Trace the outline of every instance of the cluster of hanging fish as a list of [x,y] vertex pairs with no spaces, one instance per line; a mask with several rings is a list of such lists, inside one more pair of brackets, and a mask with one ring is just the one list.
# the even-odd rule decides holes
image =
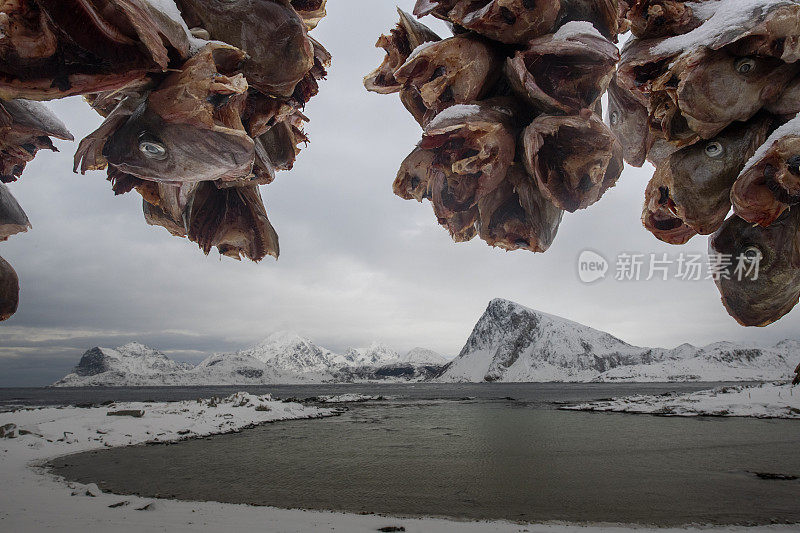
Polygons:
[[649,160],[657,169],[646,189],[642,220],[646,228],[665,243],[681,245],[696,235],[710,235],[709,250],[717,264],[715,279],[728,313],[744,326],[765,326],[779,320],[796,305],[800,296],[800,128],[800,52],[800,3],[796,0],[716,0],[685,2],[676,0],[643,0],[631,2],[627,15],[635,38],[626,42],[616,77],[610,86],[609,123],[623,144],[626,162],[637,167]]
[[[40,101],[81,94],[105,120],[97,130],[81,141],[75,156],[75,171],[105,170],[116,195],[136,190],[142,197],[145,222],[166,228],[171,234],[195,241],[206,255],[215,246],[222,255],[256,261],[279,254],[278,237],[267,216],[258,186],[272,182],[277,171],[292,169],[301,146],[309,141],[303,132],[305,104],[318,93],[318,81],[324,77],[332,56],[309,33],[325,15],[325,0],[28,0],[0,1],[0,179],[5,183],[16,181],[39,149],[55,149],[50,138],[73,140],[66,128]],[[0,241],[31,227],[25,214],[4,184],[0,190]],[[0,320],[8,318],[17,308],[19,282],[12,268],[0,258]]]
[[592,206],[618,180],[623,168],[622,146],[602,119],[601,98],[613,78],[618,60],[619,7],[616,0],[418,0],[413,13],[418,17],[431,15],[448,23],[454,35],[443,39],[410,15],[401,11],[399,25],[388,34],[381,36],[376,45],[387,52],[383,63],[365,78],[365,88],[376,93],[399,93],[401,101],[423,129],[422,140],[402,164],[394,184],[394,193],[405,199],[430,200],[439,223],[448,229],[455,242],[469,241],[477,235],[490,245],[509,250],[547,251],[555,237],[565,211],[572,212]]

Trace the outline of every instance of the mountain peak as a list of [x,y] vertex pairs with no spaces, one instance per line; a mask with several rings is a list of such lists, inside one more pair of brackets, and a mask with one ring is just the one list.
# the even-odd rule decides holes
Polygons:
[[420,347],[415,347],[407,352],[406,354],[400,357],[399,362],[403,363],[416,364],[441,365],[447,364],[448,360],[446,357],[439,353],[429,349]]
[[793,344],[788,342],[770,350],[760,350],[748,345],[721,342],[700,349],[686,344],[671,350],[633,346],[609,334],[563,318],[534,310],[508,300],[498,298],[492,300],[477,323],[458,357],[442,370],[439,380],[449,382],[511,381],[519,382],[614,380],[676,381],[729,378],[733,380],[763,376],[783,377],[788,367],[785,354]]

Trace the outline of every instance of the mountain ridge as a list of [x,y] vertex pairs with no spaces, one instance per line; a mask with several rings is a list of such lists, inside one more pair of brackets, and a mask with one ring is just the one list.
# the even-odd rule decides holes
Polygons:
[[725,381],[785,379],[790,376],[793,366],[790,358],[800,346],[800,342],[788,339],[768,348],[722,341],[698,348],[686,343],[671,349],[634,346],[612,335],[567,319],[534,310],[505,299],[493,299],[478,321],[458,356],[444,367],[434,380],[444,382],[656,381]]
[[196,365],[175,362],[162,353],[137,342],[132,342],[116,348],[95,347],[86,351],[73,371],[52,385],[57,386],[117,386],[186,385],[291,384],[360,381],[415,381],[432,376],[442,365],[436,361],[447,359],[434,351],[425,350],[434,360],[429,362],[416,355],[412,361],[383,344],[376,341],[366,348],[350,348],[342,355],[317,345],[312,341],[293,332],[276,332],[250,347],[233,352],[212,354]]

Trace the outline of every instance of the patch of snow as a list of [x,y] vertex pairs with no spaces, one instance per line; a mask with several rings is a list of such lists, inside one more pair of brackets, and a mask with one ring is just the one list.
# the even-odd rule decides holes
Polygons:
[[456,104],[441,111],[430,121],[427,127],[431,129],[434,129],[438,127],[443,123],[450,120],[456,120],[470,116],[480,112],[481,108],[480,106],[472,104]]
[[367,395],[355,393],[347,393],[349,394],[333,395],[325,395],[316,397],[315,401],[322,403],[361,403],[369,401],[380,401],[386,399],[383,396]]
[[582,35],[590,35],[605,39],[590,21],[569,21],[558,29],[553,36],[553,40],[566,41]]
[[744,30],[774,8],[784,5],[798,5],[797,0],[724,0],[716,3],[712,16],[699,27],[686,34],[676,36],[665,39],[650,49],[653,54],[666,56],[692,50],[704,46],[711,46],[714,42],[735,31]]
[[638,395],[634,396],[562,407],[566,410],[620,412],[669,416],[716,416],[770,418],[800,419],[800,388],[796,388],[787,383],[767,383],[751,386],[724,387],[686,394],[673,393],[655,396]]
[[[15,424],[18,435],[15,445],[37,449],[47,448],[57,454],[70,453],[111,446],[125,446],[147,442],[169,442],[195,436],[203,436],[237,431],[243,428],[272,421],[334,415],[331,410],[275,401],[269,394],[259,396],[239,391],[227,397],[177,402],[123,402],[94,408],[62,407],[30,408],[0,414],[0,426]],[[142,417],[110,415],[118,412],[143,413]]]
[[739,176],[747,172],[761,160],[769,149],[778,141],[784,137],[789,136],[800,136],[800,114],[798,116],[784,124],[775,130],[757,150],[751,158],[746,164]]
[[406,60],[406,62],[410,61],[418,55],[424,50],[437,43],[442,41],[427,41],[422,43],[416,47],[411,52]]
[[685,5],[691,8],[694,16],[699,20],[706,21],[713,17],[720,6],[726,0],[701,0],[699,1],[691,1],[685,2]]
[[[39,465],[56,457],[87,450],[154,440],[165,442],[240,429],[255,423],[332,415],[336,410],[271,401],[268,397],[240,393],[218,401],[159,403],[121,403],[111,407],[86,409],[70,408],[29,409],[0,415],[0,426],[11,423],[26,431],[34,431],[43,436],[30,433],[0,440],[0,476],[7,490],[0,491],[0,528],[4,531],[57,531],[61,533],[84,533],[88,531],[113,531],[117,533],[159,532],[186,533],[233,531],[329,532],[372,533],[388,526],[404,527],[406,531],[432,533],[516,533],[530,529],[542,533],[708,533],[731,531],[777,533],[793,531],[796,526],[669,528],[627,527],[623,525],[586,526],[554,523],[531,526],[507,521],[466,521],[431,518],[402,518],[207,502],[180,501],[104,493],[94,484],[69,483],[42,470]],[[106,411],[133,408],[146,410],[143,418],[108,417]]]

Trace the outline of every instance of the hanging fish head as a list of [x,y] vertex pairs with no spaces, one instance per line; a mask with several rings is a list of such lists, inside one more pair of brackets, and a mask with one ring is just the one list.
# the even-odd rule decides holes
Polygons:
[[103,155],[109,164],[124,172],[145,180],[176,182],[192,182],[236,179],[251,174],[254,157],[254,145],[252,139],[238,132],[218,131],[202,128],[191,124],[167,122],[156,113],[144,102],[108,140],[103,149]]
[[796,305],[800,296],[800,216],[800,210],[793,209],[783,214],[776,222],[766,228],[751,224],[736,216],[730,217],[709,241],[709,251],[722,265],[720,275],[716,282],[722,296],[722,300],[729,314],[744,326],[766,326],[780,319]]

